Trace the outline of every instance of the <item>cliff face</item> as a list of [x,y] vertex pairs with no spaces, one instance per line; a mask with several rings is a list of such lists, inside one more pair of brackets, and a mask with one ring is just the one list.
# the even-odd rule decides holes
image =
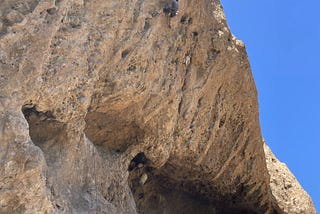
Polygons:
[[[268,149],[265,152],[259,126],[257,94],[244,45],[230,34],[219,0],[180,0],[180,15],[169,19],[162,11],[165,2],[156,0],[72,0],[1,0],[0,5],[0,179],[0,213],[315,213],[311,200],[287,169],[280,164]],[[282,188],[283,176],[288,177],[289,187]],[[277,167],[284,169],[280,173]]]

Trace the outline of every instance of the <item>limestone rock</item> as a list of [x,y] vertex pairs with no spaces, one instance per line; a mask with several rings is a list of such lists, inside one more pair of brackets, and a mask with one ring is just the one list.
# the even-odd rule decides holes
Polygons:
[[148,178],[147,174],[146,173],[142,174],[142,175],[140,179],[140,184],[143,185],[144,185]]
[[279,207],[286,213],[295,213],[316,214],[316,211],[314,207],[311,199],[308,194],[304,191],[297,180],[284,163],[281,163],[274,155],[268,146],[264,143],[264,151],[265,149],[267,167],[270,175],[270,185],[273,196],[274,195]]
[[219,0],[180,0],[179,15],[170,19],[161,12],[165,1],[151,0],[73,0],[2,0],[0,7],[0,213],[284,213],[315,212],[310,199],[298,202],[298,207],[289,207],[283,194],[287,194],[290,202],[294,195],[305,194],[301,188],[295,188],[290,191],[281,192],[282,184],[273,185],[280,175],[267,164],[259,126],[257,94],[244,45],[233,36],[227,26]]

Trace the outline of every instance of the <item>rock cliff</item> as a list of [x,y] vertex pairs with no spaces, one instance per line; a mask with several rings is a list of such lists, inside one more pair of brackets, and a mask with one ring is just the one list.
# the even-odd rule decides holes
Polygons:
[[316,213],[311,200],[285,166],[280,163],[264,145],[259,126],[257,94],[244,44],[233,36],[227,26],[219,0],[180,0],[180,11],[177,17],[169,18],[162,11],[166,1],[156,0],[0,0],[0,205],[0,213],[214,213]]

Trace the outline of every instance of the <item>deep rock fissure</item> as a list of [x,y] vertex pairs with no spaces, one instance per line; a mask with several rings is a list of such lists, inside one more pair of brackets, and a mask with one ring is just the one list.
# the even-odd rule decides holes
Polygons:
[[[200,176],[199,180],[188,180],[189,174],[191,178],[196,172],[192,172],[182,168],[171,166],[167,164],[158,169],[151,166],[152,164],[145,155],[144,152],[139,152],[132,160],[128,168],[129,174],[128,183],[134,197],[138,213],[200,213],[216,214],[229,213],[239,214],[244,213],[249,214],[260,213],[249,204],[244,203],[241,199],[233,197],[225,198],[217,193],[214,195],[214,187],[203,183],[201,177],[204,175],[198,175]],[[213,196],[205,196],[209,191]],[[172,169],[179,171],[175,173]]]

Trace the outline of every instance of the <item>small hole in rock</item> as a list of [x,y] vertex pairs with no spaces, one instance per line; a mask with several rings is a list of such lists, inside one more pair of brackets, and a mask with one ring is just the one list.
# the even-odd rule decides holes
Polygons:
[[124,50],[121,54],[122,59],[123,58],[126,58],[129,53],[129,50]]
[[56,12],[57,11],[56,8],[49,8],[51,9],[47,9],[46,12],[51,15],[54,15]]
[[141,164],[145,165],[147,163],[147,159],[144,153],[142,152],[141,152],[137,154],[132,160],[128,168],[128,171],[131,171],[138,167],[139,164]]
[[187,16],[185,15],[183,15],[180,20],[181,23],[185,24],[187,20]]
[[134,65],[130,65],[127,70],[127,71],[131,72],[136,71],[136,66]]
[[149,30],[151,26],[150,22],[146,19],[144,27],[144,31],[145,31]]

